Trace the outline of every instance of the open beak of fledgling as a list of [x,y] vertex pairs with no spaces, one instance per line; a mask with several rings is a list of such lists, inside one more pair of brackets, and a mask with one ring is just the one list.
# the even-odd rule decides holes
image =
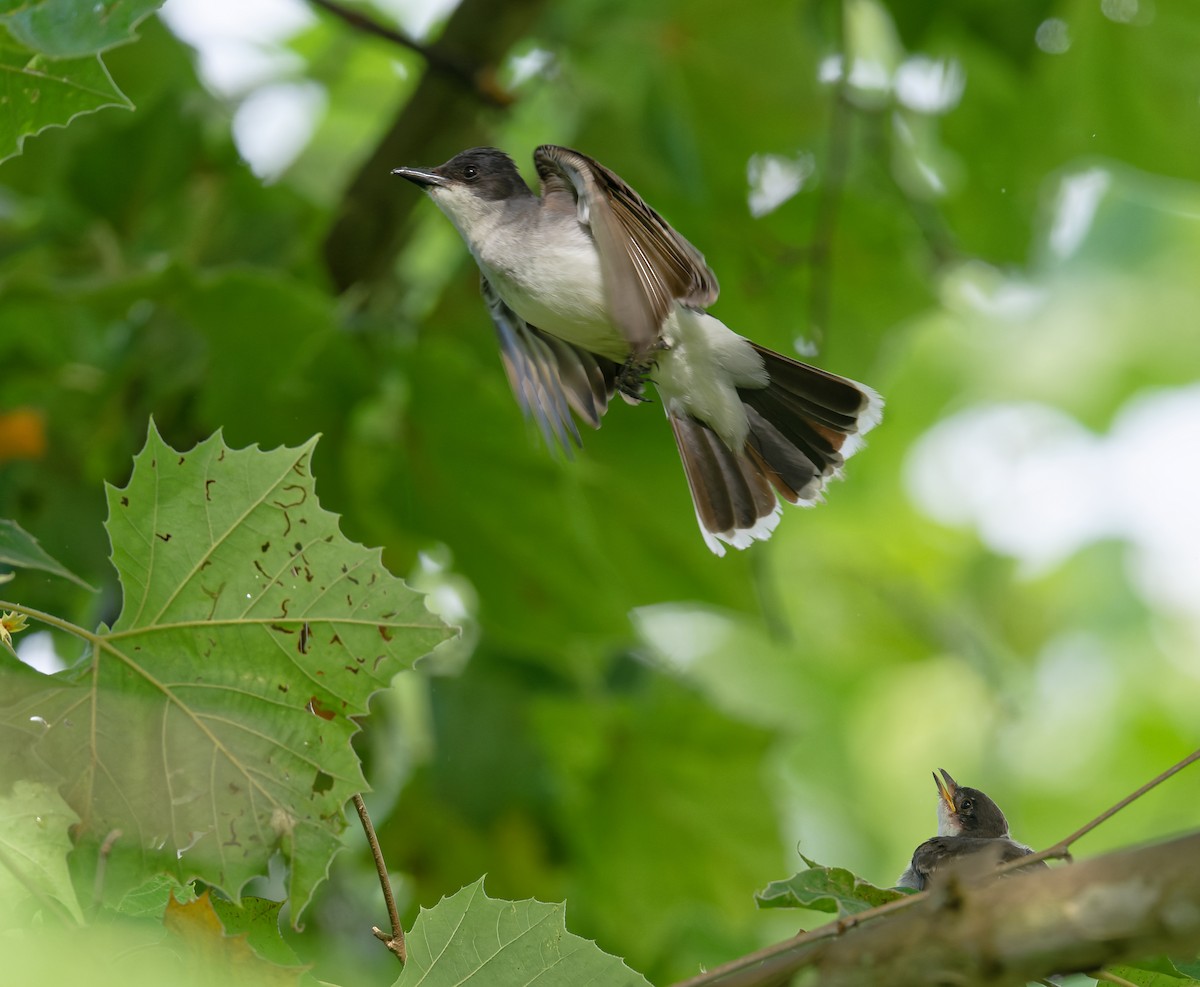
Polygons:
[[947,812],[951,815],[955,815],[957,811],[954,799],[954,795],[959,787],[950,775],[944,769],[940,769],[941,779],[935,772],[933,776],[940,795],[945,804]]

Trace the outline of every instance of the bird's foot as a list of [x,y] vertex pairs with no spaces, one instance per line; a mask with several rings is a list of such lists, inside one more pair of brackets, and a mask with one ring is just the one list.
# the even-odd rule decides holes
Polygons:
[[644,392],[646,383],[653,383],[649,376],[650,370],[657,366],[656,361],[644,362],[631,355],[617,371],[615,382],[617,390],[626,401],[631,404],[648,403],[652,400],[645,396]]

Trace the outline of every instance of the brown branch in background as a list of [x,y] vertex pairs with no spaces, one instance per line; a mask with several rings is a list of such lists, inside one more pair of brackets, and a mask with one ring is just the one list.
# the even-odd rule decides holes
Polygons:
[[383,39],[410,50],[422,57],[429,67],[454,79],[473,92],[486,104],[497,107],[505,107],[512,103],[513,97],[496,83],[493,75],[478,67],[472,69],[437,46],[424,44],[398,29],[385,25],[356,9],[351,8],[333,0],[309,0],[313,5],[324,10],[360,31]]
[[[843,947],[830,941],[871,920],[916,907],[923,915],[931,910],[936,914],[946,911],[946,894],[935,889],[907,896],[855,914],[736,959],[674,985],[674,987],[769,987],[786,983],[800,968],[820,963],[822,956],[832,948],[843,954]],[[1200,758],[1200,750],[1197,750],[1096,817],[1067,837],[1045,850],[997,868],[996,873],[1014,870],[1037,860],[1064,857],[1070,845],[1159,784]],[[1108,878],[1107,861],[1133,859],[1159,860],[1164,851],[1162,846],[1110,854],[1070,869],[1099,874],[1097,879]],[[1184,880],[1193,882],[1184,886],[1184,894],[1200,898],[1200,834],[1194,834],[1166,846],[1184,846],[1197,855],[1196,865]],[[931,936],[927,930],[915,928],[928,920],[926,916],[911,920],[901,920],[908,931],[904,935],[916,936],[914,949],[920,949],[921,936],[946,940],[946,935]],[[1054,880],[1060,871],[1040,871],[1023,878],[1022,888],[1041,888],[1043,883]],[[1072,946],[1067,937],[1071,924],[1079,921],[1078,915],[1071,912],[1069,897],[1063,903],[1063,947]],[[1094,969],[1111,960],[1110,955],[1098,955],[1094,961],[1078,960],[1082,964],[1071,969]],[[1136,937],[1131,933],[1123,956],[1139,955],[1132,943]],[[1183,932],[1200,940],[1200,921]],[[1120,911],[1118,898],[1123,893],[1118,885],[1110,909]],[[1093,954],[1101,951],[1101,942],[1093,941]],[[899,949],[903,940],[902,935],[891,948]],[[939,894],[939,902],[929,904],[933,894]],[[1136,918],[1144,922],[1149,918],[1140,912]],[[1119,941],[1121,929],[1114,931],[1114,939]],[[1032,973],[1019,983],[1037,978]],[[872,945],[863,956],[874,955]],[[1174,894],[1179,888],[1173,884],[1169,890]],[[1146,948],[1144,955],[1160,950]],[[837,964],[848,962],[844,957],[839,957]],[[1029,915],[1039,914],[1035,906]],[[875,936],[868,928],[864,934]],[[1031,930],[1026,928],[1023,935],[1028,936]],[[1105,948],[1116,949],[1110,942]],[[1151,904],[1162,904],[1161,898]],[[880,967],[881,972],[887,969],[886,964]],[[980,983],[993,981],[971,980]],[[999,882],[1005,886],[1013,882]],[[1144,935],[1156,934],[1149,930]],[[914,962],[910,956],[905,962]]]
[[398,914],[386,866],[379,843],[364,802],[360,794],[354,793],[353,800],[369,844],[377,870],[391,926],[391,935],[373,926],[371,931],[375,937],[385,943],[388,949],[395,954],[401,963],[405,963],[407,955],[404,933]]
[[[481,120],[481,110],[497,113],[492,103],[482,103],[475,89],[465,90],[460,79],[435,71],[426,71],[375,148],[355,153],[363,161],[345,192],[322,248],[333,288],[341,294],[356,285],[369,286],[387,275],[408,232],[408,218],[423,198],[390,174],[399,165],[438,164],[467,147],[487,142],[488,117]],[[437,41],[427,46],[461,65],[477,67],[474,78],[493,78],[511,46],[527,35],[548,0],[462,0],[450,17]]]

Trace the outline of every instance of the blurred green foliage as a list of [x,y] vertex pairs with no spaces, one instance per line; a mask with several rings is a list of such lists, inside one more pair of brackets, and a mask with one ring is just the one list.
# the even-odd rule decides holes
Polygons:
[[[1128,530],[1102,531],[1040,569],[1006,553],[974,525],[943,526],[913,498],[914,453],[936,425],[993,402],[1049,405],[1100,440],[1135,398],[1195,390],[1200,364],[1200,158],[1195,154],[1200,8],[1141,0],[763,3],[749,9],[708,0],[548,3],[517,53],[546,52],[542,70],[513,84],[513,107],[478,109],[476,143],[506,147],[524,168],[537,142],[573,144],[612,166],[706,254],[724,290],[713,312],[734,328],[777,350],[818,346],[821,365],[872,384],[889,400],[885,420],[820,509],[787,512],[770,544],[718,561],[700,541],[669,432],[655,406],[616,407],[573,462],[547,456],[509,395],[471,261],[440,214],[418,202],[390,277],[335,295],[320,254],[346,185],[409,95],[418,57],[324,16],[293,40],[291,78],[321,84],[329,97],[310,143],[278,180],[264,184],[240,159],[229,132],[236,101],[212,95],[197,79],[189,51],[153,18],[103,59],[135,111],[104,110],[32,139],[0,171],[0,516],[17,520],[56,559],[102,592],[23,573],[4,594],[83,623],[116,619],[102,483],[124,484],[150,415],[177,449],[222,428],[230,446],[297,444],[324,433],[313,466],[322,503],[343,515],[342,527],[469,624],[470,658],[457,676],[400,679],[359,738],[376,818],[407,916],[486,873],[491,896],[568,901],[567,924],[661,983],[793,931],[795,917],[754,911],[753,891],[800,868],[795,849],[888,886],[935,824],[930,768],[943,767],[998,799],[1020,839],[1036,845],[1061,837],[1197,745],[1200,613],[1153,593]],[[297,952],[333,981],[394,974],[389,956],[363,931],[382,920],[370,861],[356,838],[319,893]],[[1087,853],[1195,826],[1198,780],[1184,774],[1102,827],[1078,851]],[[799,193],[759,219],[747,209],[749,159],[756,154],[812,165]],[[898,88],[897,71],[958,71],[963,87],[934,112]],[[1180,475],[1170,459],[1136,457],[1119,468],[1148,485]],[[1061,20],[1068,47],[1048,52],[1036,42],[1048,20]],[[1085,176],[1095,174],[1090,212],[1067,209]],[[1056,494],[1013,487],[1018,510]]]

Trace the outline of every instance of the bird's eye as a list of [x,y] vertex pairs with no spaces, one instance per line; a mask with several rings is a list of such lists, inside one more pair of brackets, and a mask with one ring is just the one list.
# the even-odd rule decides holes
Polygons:
[[479,175],[479,169],[473,165],[467,165],[463,170],[463,178],[468,181],[473,181],[477,179]]
[[973,800],[969,799],[964,799],[960,806],[960,812],[970,812],[973,808]]

